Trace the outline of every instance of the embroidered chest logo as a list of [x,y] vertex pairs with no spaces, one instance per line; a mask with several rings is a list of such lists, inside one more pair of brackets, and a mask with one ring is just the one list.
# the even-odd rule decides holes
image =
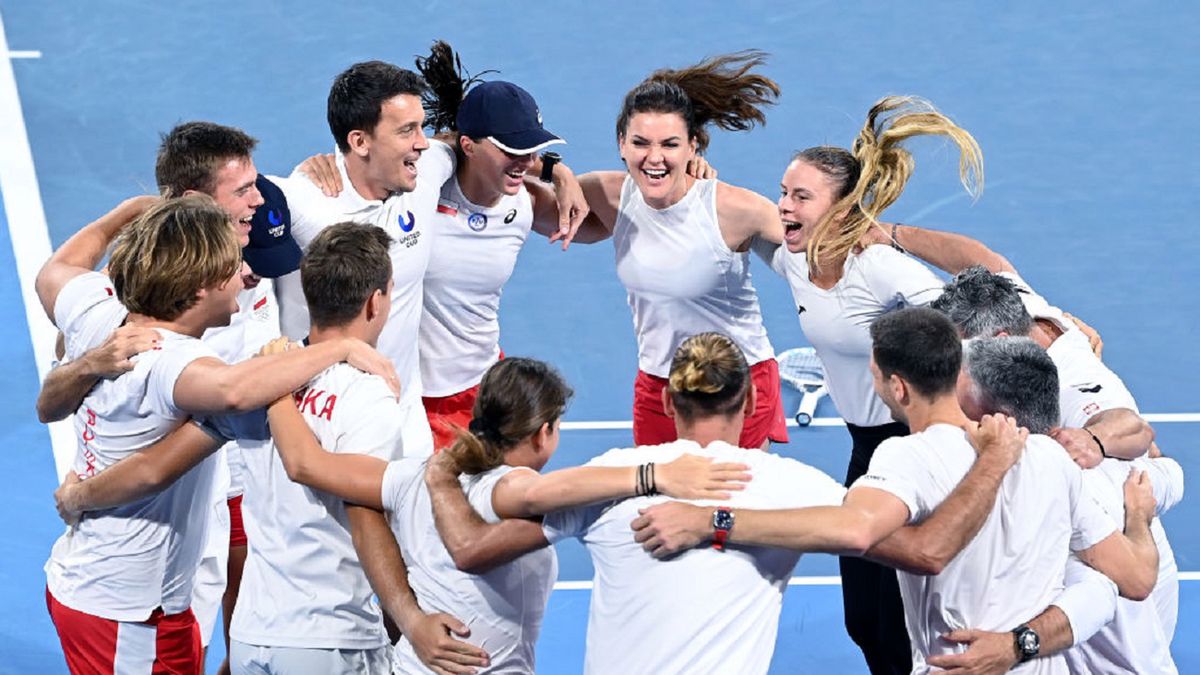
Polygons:
[[406,211],[407,219],[406,223],[404,215],[399,215],[397,220],[401,230],[406,233],[411,232],[415,226],[415,215],[410,211]]
[[506,225],[512,223],[515,219],[517,215],[517,209],[511,209],[506,215],[503,221]]
[[472,231],[479,232],[483,231],[487,226],[487,215],[480,213],[473,213],[468,217],[467,222],[468,226]]

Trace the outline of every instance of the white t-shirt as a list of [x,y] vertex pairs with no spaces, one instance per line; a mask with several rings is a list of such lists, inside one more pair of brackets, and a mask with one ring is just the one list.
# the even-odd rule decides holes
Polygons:
[[[666,500],[662,496],[637,498],[561,511],[548,515],[544,522],[545,535],[552,543],[568,537],[578,537],[590,552],[596,572],[588,625],[585,672],[596,675],[615,673],[725,673],[733,666],[738,674],[766,673],[774,651],[783,593],[800,554],[782,549],[730,546],[724,552],[709,548],[693,549],[667,560],[656,560],[635,541],[630,526],[639,509]],[[819,470],[776,455],[715,442],[704,448],[687,439],[666,444],[610,451],[590,461],[588,466],[629,466],[651,461],[662,464],[687,453],[711,457],[718,461],[748,463],[753,480],[725,504],[739,508],[792,508],[841,504],[846,489]]]
[[[418,346],[424,279],[432,247],[432,228],[441,187],[454,174],[455,158],[452,148],[440,141],[430,140],[430,145],[417,162],[418,176],[414,192],[393,194],[384,201],[366,199],[357,192],[346,173],[344,158],[340,152],[335,156],[345,189],[336,197],[328,197],[304,175],[298,172],[286,179],[273,179],[285,193],[292,218],[292,234],[302,249],[306,249],[322,229],[339,222],[352,221],[381,227],[394,239],[389,251],[393,269],[392,301],[388,320],[378,340],[378,351],[392,359],[402,386],[401,404],[419,406],[423,390],[420,374]],[[277,280],[283,331],[291,338],[300,339],[308,334],[310,323],[299,274],[295,272]],[[406,437],[406,448],[417,448],[419,443]],[[432,436],[427,443],[432,451]],[[431,434],[426,423],[425,434]]]
[[[267,343],[281,336],[278,304],[271,279],[263,279],[253,288],[243,289],[238,295],[238,312],[232,315],[228,326],[210,328],[200,337],[228,364],[238,363],[254,356]],[[244,452],[261,450],[263,446],[261,442],[239,439],[228,443],[221,450],[227,468],[219,471],[228,475],[218,476],[217,483],[226,483],[224,491],[218,487],[217,501],[222,502],[243,493]],[[222,508],[222,503],[217,503],[217,509]]]
[[[121,621],[144,621],[160,605],[167,615],[184,611],[190,606],[192,581],[206,540],[215,461],[211,456],[158,494],[117,508],[90,512],[56,541],[45,567],[49,591],[64,605],[95,616]],[[133,356],[134,368],[114,379],[102,379],[85,397],[73,420],[79,446],[72,469],[81,476],[92,476],[168,434],[189,416],[173,400],[176,381],[187,366],[199,358],[218,358],[212,349],[197,339],[161,329],[161,348]],[[76,358],[121,325],[127,314],[116,298],[108,277],[94,272],[81,275],[66,284],[55,301],[56,324],[64,331],[69,358]]]
[[869,329],[872,322],[881,315],[903,307],[929,304],[941,294],[945,284],[922,263],[888,246],[874,245],[846,258],[841,279],[831,289],[822,289],[811,282],[805,253],[793,254],[786,247],[755,239],[754,249],[773,269],[787,280],[797,307],[801,329],[824,365],[829,394],[842,417],[849,423],[859,426],[879,426],[893,421],[890,411],[875,392],[869,367],[872,345]]
[[[1115,618],[1092,637],[1065,653],[1072,672],[1093,674],[1110,673],[1177,673],[1169,648],[1177,614],[1178,571],[1160,522],[1155,518],[1151,530],[1159,550],[1160,565],[1158,581],[1151,598],[1141,603],[1118,597]],[[1168,458],[1141,458],[1132,462],[1107,459],[1093,469],[1083,472],[1085,487],[1115,522],[1123,523],[1125,515],[1123,485],[1130,469],[1148,471],[1160,516],[1180,501],[1183,490],[1183,472],[1178,463]],[[1068,582],[1084,573],[1082,563],[1072,557],[1068,570]],[[1159,603],[1166,599],[1172,606],[1162,607]]]
[[[978,629],[1005,632],[1026,621],[1050,605],[1062,589],[1068,552],[1087,549],[1118,530],[1113,522],[1084,488],[1082,473],[1055,441],[1047,436],[1031,435],[1020,460],[1007,472],[989,516],[974,539],[936,577],[897,572],[913,651],[914,674],[930,672],[926,657],[962,650],[940,636],[957,629]],[[851,489],[867,487],[883,490],[899,498],[909,508],[909,523],[920,523],[952,492],[974,463],[976,455],[962,428],[938,423],[910,436],[887,439],[876,449],[867,474],[856,481]],[[1033,660],[1015,669],[1027,673],[1066,673],[1066,665],[1062,655]]]
[[752,365],[775,357],[767,336],[756,292],[751,281],[748,253],[732,251],[722,238],[716,208],[717,180],[696,180],[682,200],[662,210],[651,207],[644,200],[631,176],[624,179],[613,235],[617,273],[628,294],[638,345],[640,370],[658,377],[668,378],[674,352],[685,339],[701,332],[716,331],[729,336],[742,350]]
[[[232,620],[231,636],[241,642],[254,645],[302,648],[374,649],[388,644],[381,613],[351,540],[343,500],[290,481],[273,444],[263,451],[247,453],[246,493],[243,499],[244,522],[250,543],[239,598]],[[322,447],[330,452],[366,454],[389,460],[401,457],[399,405],[381,378],[366,374],[346,364],[336,364],[318,375],[295,396],[303,416]]]
[[519,253],[531,230],[533,220],[532,203],[528,192],[523,188],[515,195],[505,195],[495,206],[484,208],[470,202],[462,192],[456,177],[444,184],[431,229],[433,234],[429,265],[424,279],[424,299],[419,333],[421,374],[425,397],[441,397],[456,394],[479,384],[485,371],[498,360],[500,351],[498,314],[502,289],[512,274]]
[[1021,299],[1032,318],[1051,321],[1063,332],[1046,350],[1058,369],[1060,393],[1060,426],[1071,428],[1082,428],[1091,417],[1104,410],[1124,408],[1139,412],[1136,402],[1120,378],[1095,355],[1085,334],[1056,307],[1052,306],[1041,296],[1035,293],[1024,280],[1012,273],[1001,274],[1014,282],[1022,292]]
[[[471,634],[465,640],[484,649],[490,657],[489,673],[534,673],[535,647],[545,608],[557,576],[557,559],[552,546],[536,550],[480,575],[458,571],[435,527],[429,495],[424,482],[425,458],[411,458],[389,463],[383,486],[383,503],[408,568],[409,582],[423,610],[427,612],[446,612],[467,624]],[[489,523],[500,522],[492,506],[492,493],[498,481],[515,467],[503,466],[475,476],[462,476],[461,481],[471,506]],[[431,673],[420,661],[407,639],[402,636],[393,653],[393,673]]]

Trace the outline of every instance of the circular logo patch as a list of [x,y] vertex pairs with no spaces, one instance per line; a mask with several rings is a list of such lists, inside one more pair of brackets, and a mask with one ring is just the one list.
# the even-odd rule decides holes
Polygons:
[[467,218],[467,223],[471,230],[478,232],[483,231],[487,225],[487,216],[480,213],[473,213]]

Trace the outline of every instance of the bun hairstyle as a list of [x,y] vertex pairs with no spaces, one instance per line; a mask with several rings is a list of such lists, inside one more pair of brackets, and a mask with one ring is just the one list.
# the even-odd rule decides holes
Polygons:
[[459,57],[447,42],[440,40],[434,42],[427,57],[416,57],[414,66],[428,84],[428,89],[421,98],[426,115],[425,125],[436,134],[444,131],[457,132],[457,116],[460,105],[468,89],[480,81],[480,76],[498,71],[486,70],[474,76],[466,72]]
[[735,53],[708,58],[695,65],[678,70],[664,69],[656,71],[626,95],[616,126],[618,141],[624,137],[633,114],[641,112],[676,113],[683,118],[687,126],[689,139],[696,139],[698,152],[702,152],[708,147],[709,137],[706,128],[710,123],[727,130],[747,130],[758,124],[767,123],[762,107],[774,103],[780,92],[779,86],[770,78],[750,71],[766,62],[766,53],[758,50],[746,50]]
[[730,416],[740,411],[745,401],[750,381],[749,366],[740,348],[727,336],[712,331],[690,337],[679,346],[673,357],[668,384],[668,388],[678,415],[688,421],[698,418],[717,415]]
[[559,373],[547,363],[531,359],[514,357],[498,361],[484,374],[473,410],[473,418],[466,430],[458,429],[456,441],[443,451],[450,454],[461,473],[476,474],[501,466],[505,452],[539,431],[544,424],[552,424],[563,415],[573,392]]
[[982,191],[984,179],[982,151],[974,138],[924,99],[908,96],[889,96],[878,101],[872,108],[850,151],[841,148],[825,146],[811,148],[797,153],[793,159],[806,162],[821,170],[834,184],[836,202],[815,226],[807,251],[810,260],[817,265],[823,259],[835,261],[850,253],[870,227],[878,226],[878,216],[899,198],[915,166],[912,156],[901,144],[908,138],[925,135],[943,135],[953,141],[960,151],[959,168],[960,179],[967,192],[977,198]]

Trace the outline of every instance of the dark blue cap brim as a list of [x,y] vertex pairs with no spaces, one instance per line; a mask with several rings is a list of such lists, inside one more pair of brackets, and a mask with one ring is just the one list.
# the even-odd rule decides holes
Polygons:
[[266,248],[255,248],[247,247],[243,249],[243,258],[257,276],[268,278],[277,278],[297,270],[303,255],[302,251],[296,241],[290,237],[280,240],[276,245]]

